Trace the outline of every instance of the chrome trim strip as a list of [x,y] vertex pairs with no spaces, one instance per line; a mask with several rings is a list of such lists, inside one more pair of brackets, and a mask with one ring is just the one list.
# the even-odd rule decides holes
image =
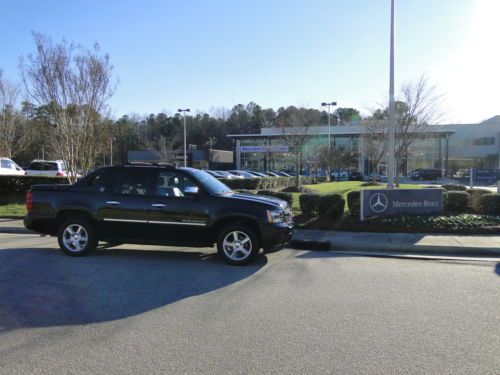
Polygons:
[[199,226],[206,226],[206,223],[185,222],[179,222],[161,221],[149,221],[150,224],[156,224],[175,225],[180,225]]
[[122,219],[104,218],[103,221],[107,221],[122,222],[140,223],[146,223],[149,221],[145,220],[136,220]]

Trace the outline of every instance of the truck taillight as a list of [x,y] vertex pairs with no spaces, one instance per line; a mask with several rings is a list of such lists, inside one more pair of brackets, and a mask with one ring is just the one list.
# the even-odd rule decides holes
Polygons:
[[31,191],[28,191],[26,194],[26,208],[28,212],[30,212],[32,208],[32,195]]
[[58,171],[56,174],[56,177],[64,177],[64,173]]

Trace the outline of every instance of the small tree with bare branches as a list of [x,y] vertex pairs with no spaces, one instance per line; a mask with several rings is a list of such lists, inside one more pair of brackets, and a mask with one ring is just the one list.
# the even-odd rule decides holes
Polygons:
[[31,133],[27,127],[26,122],[19,110],[16,107],[20,91],[19,86],[13,84],[4,78],[2,70],[0,70],[0,156],[6,156],[11,158],[22,152],[29,146]]
[[[399,167],[404,159],[408,157],[409,153],[416,141],[424,139],[429,136],[427,132],[430,124],[434,123],[440,120],[443,114],[440,107],[442,99],[442,95],[438,94],[436,87],[430,85],[426,76],[422,75],[417,81],[404,83],[401,87],[400,99],[395,104],[396,126],[395,133],[395,137],[396,185],[399,186]],[[387,108],[383,110],[379,109],[373,112],[372,116],[366,121],[364,141],[368,141],[368,145],[374,149],[377,155],[385,154],[388,140],[388,112]],[[381,147],[384,143],[386,147]],[[381,160],[375,157],[375,160]]]
[[302,168],[304,157],[304,147],[309,138],[310,132],[310,128],[314,125],[319,123],[319,114],[314,109],[298,108],[292,106],[279,111],[276,121],[276,127],[280,129],[280,134],[287,144],[297,173],[296,182],[296,186],[300,187],[300,173]]
[[102,124],[108,108],[107,103],[114,91],[114,85],[112,81],[112,67],[107,54],[102,55],[98,44],[94,44],[93,48],[88,50],[80,46],[64,41],[56,45],[42,34],[33,33],[36,49],[35,54],[28,56],[27,61],[21,60],[20,66],[23,80],[28,94],[37,104],[47,106],[51,121],[55,128],[54,137],[50,140],[53,151],[57,151],[66,164],[70,182],[75,181],[78,172],[87,173],[93,167],[102,147],[103,140],[101,136],[104,130]]

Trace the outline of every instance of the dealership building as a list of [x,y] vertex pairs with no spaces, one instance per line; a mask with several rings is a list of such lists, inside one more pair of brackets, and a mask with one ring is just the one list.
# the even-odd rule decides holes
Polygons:
[[[462,124],[430,125],[426,128],[424,133],[417,135],[410,152],[400,166],[401,173],[406,174],[418,168],[438,168],[449,174],[468,168],[499,168],[500,136],[500,116],[496,116],[488,120],[474,124]],[[295,171],[291,155],[294,151],[283,136],[283,128],[262,128],[260,134],[233,134],[227,136],[233,138],[234,152],[234,163],[236,169],[264,171]],[[375,172],[385,174],[386,160],[382,160],[378,165],[374,166],[363,152],[363,128],[359,124],[353,123],[345,126],[331,126],[330,135],[331,147],[340,147],[351,152],[352,157],[348,164],[343,166],[343,169],[358,170],[365,174]],[[312,172],[316,163],[318,149],[328,145],[328,126],[315,126],[308,129],[308,138],[302,149],[304,160],[302,172],[307,174]]]

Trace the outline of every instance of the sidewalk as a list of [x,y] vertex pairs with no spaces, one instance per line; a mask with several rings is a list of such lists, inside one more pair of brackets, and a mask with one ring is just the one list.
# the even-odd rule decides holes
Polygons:
[[382,253],[387,252],[405,254],[448,255],[486,257],[500,257],[500,235],[461,235],[402,233],[381,233],[311,230],[296,230],[291,243],[291,247],[328,249],[339,251],[362,252],[371,252]]
[[23,221],[22,219],[18,219],[0,218],[0,233],[12,233],[25,234],[34,233],[34,232],[27,230],[24,226]]
[[[313,250],[330,250],[351,252],[388,253],[434,255],[439,254],[446,255],[485,257],[500,257],[500,235],[446,235],[407,233],[383,233],[309,230],[303,230],[297,229],[291,241],[291,247]],[[0,233],[9,233],[26,234],[35,233],[25,229],[22,220],[0,218]]]

